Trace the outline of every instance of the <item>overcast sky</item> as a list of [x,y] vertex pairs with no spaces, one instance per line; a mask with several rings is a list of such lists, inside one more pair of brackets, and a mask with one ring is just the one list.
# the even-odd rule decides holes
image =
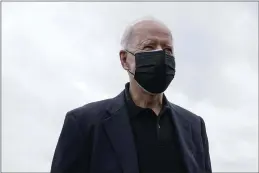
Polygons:
[[164,22],[171,29],[174,38],[176,62],[176,76],[166,93],[169,100],[201,116],[205,120],[210,146],[210,151],[213,171],[230,171],[235,172],[258,171],[258,8],[257,3],[221,3],[211,2],[205,3],[189,2],[153,3],[119,2],[113,3],[95,2],[67,3],[63,2],[41,3],[29,2],[27,3],[2,3],[2,78],[2,171],[25,172],[40,172],[49,171],[53,155],[62,126],[66,112],[90,102],[115,96],[123,90],[125,84],[128,80],[127,74],[122,68],[119,61],[120,39],[125,27],[135,20],[147,16],[152,16]]

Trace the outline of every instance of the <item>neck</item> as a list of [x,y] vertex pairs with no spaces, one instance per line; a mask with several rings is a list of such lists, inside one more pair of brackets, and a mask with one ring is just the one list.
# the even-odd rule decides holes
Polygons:
[[141,88],[136,82],[137,81],[132,81],[131,80],[129,89],[133,102],[138,106],[144,108],[149,108],[155,110],[160,111],[160,110],[162,106],[163,97],[163,93],[157,94],[152,94],[148,93]]

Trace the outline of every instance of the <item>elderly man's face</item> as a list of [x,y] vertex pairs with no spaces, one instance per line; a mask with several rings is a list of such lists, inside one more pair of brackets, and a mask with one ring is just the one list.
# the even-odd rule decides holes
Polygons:
[[[135,25],[131,41],[128,50],[135,54],[136,53],[145,51],[160,50],[164,49],[167,53],[172,55],[173,53],[172,38],[170,30],[166,27],[156,22],[152,21],[144,21]],[[135,67],[135,58],[133,55],[125,53],[124,55],[121,51],[121,57],[125,57],[126,58],[121,58],[121,61],[123,68],[129,70],[134,71]]]
[[120,51],[120,57],[123,68],[129,72],[130,79],[131,83],[137,83],[146,92],[152,94],[158,94],[164,92],[170,84],[173,79],[175,75],[175,59],[173,55],[172,40],[171,32],[167,27],[160,23],[155,21],[143,21],[134,25],[129,43],[125,50]]

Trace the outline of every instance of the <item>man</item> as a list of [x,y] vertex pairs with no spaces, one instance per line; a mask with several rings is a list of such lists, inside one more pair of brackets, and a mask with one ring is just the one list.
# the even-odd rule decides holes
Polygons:
[[123,48],[119,54],[122,67],[128,72],[130,82],[126,84],[124,91],[114,98],[100,101],[88,104],[67,113],[55,152],[50,173],[211,173],[211,167],[208,141],[204,122],[202,118],[168,101],[163,93],[167,88],[175,76],[175,60],[173,52],[173,42],[171,32],[165,25],[158,21],[154,20],[142,20],[129,27],[125,32],[121,42]]

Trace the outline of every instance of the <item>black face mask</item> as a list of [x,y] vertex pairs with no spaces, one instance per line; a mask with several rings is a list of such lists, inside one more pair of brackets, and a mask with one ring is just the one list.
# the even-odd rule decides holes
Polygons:
[[168,55],[165,51],[161,50],[158,51],[144,52],[137,53],[134,55],[134,54],[128,51],[127,52],[131,54],[135,56],[136,67],[135,74],[129,71],[133,76],[134,74],[134,78],[142,88],[151,93],[155,94],[164,92],[166,90],[173,79],[175,75],[175,60],[174,56],[170,55]]

